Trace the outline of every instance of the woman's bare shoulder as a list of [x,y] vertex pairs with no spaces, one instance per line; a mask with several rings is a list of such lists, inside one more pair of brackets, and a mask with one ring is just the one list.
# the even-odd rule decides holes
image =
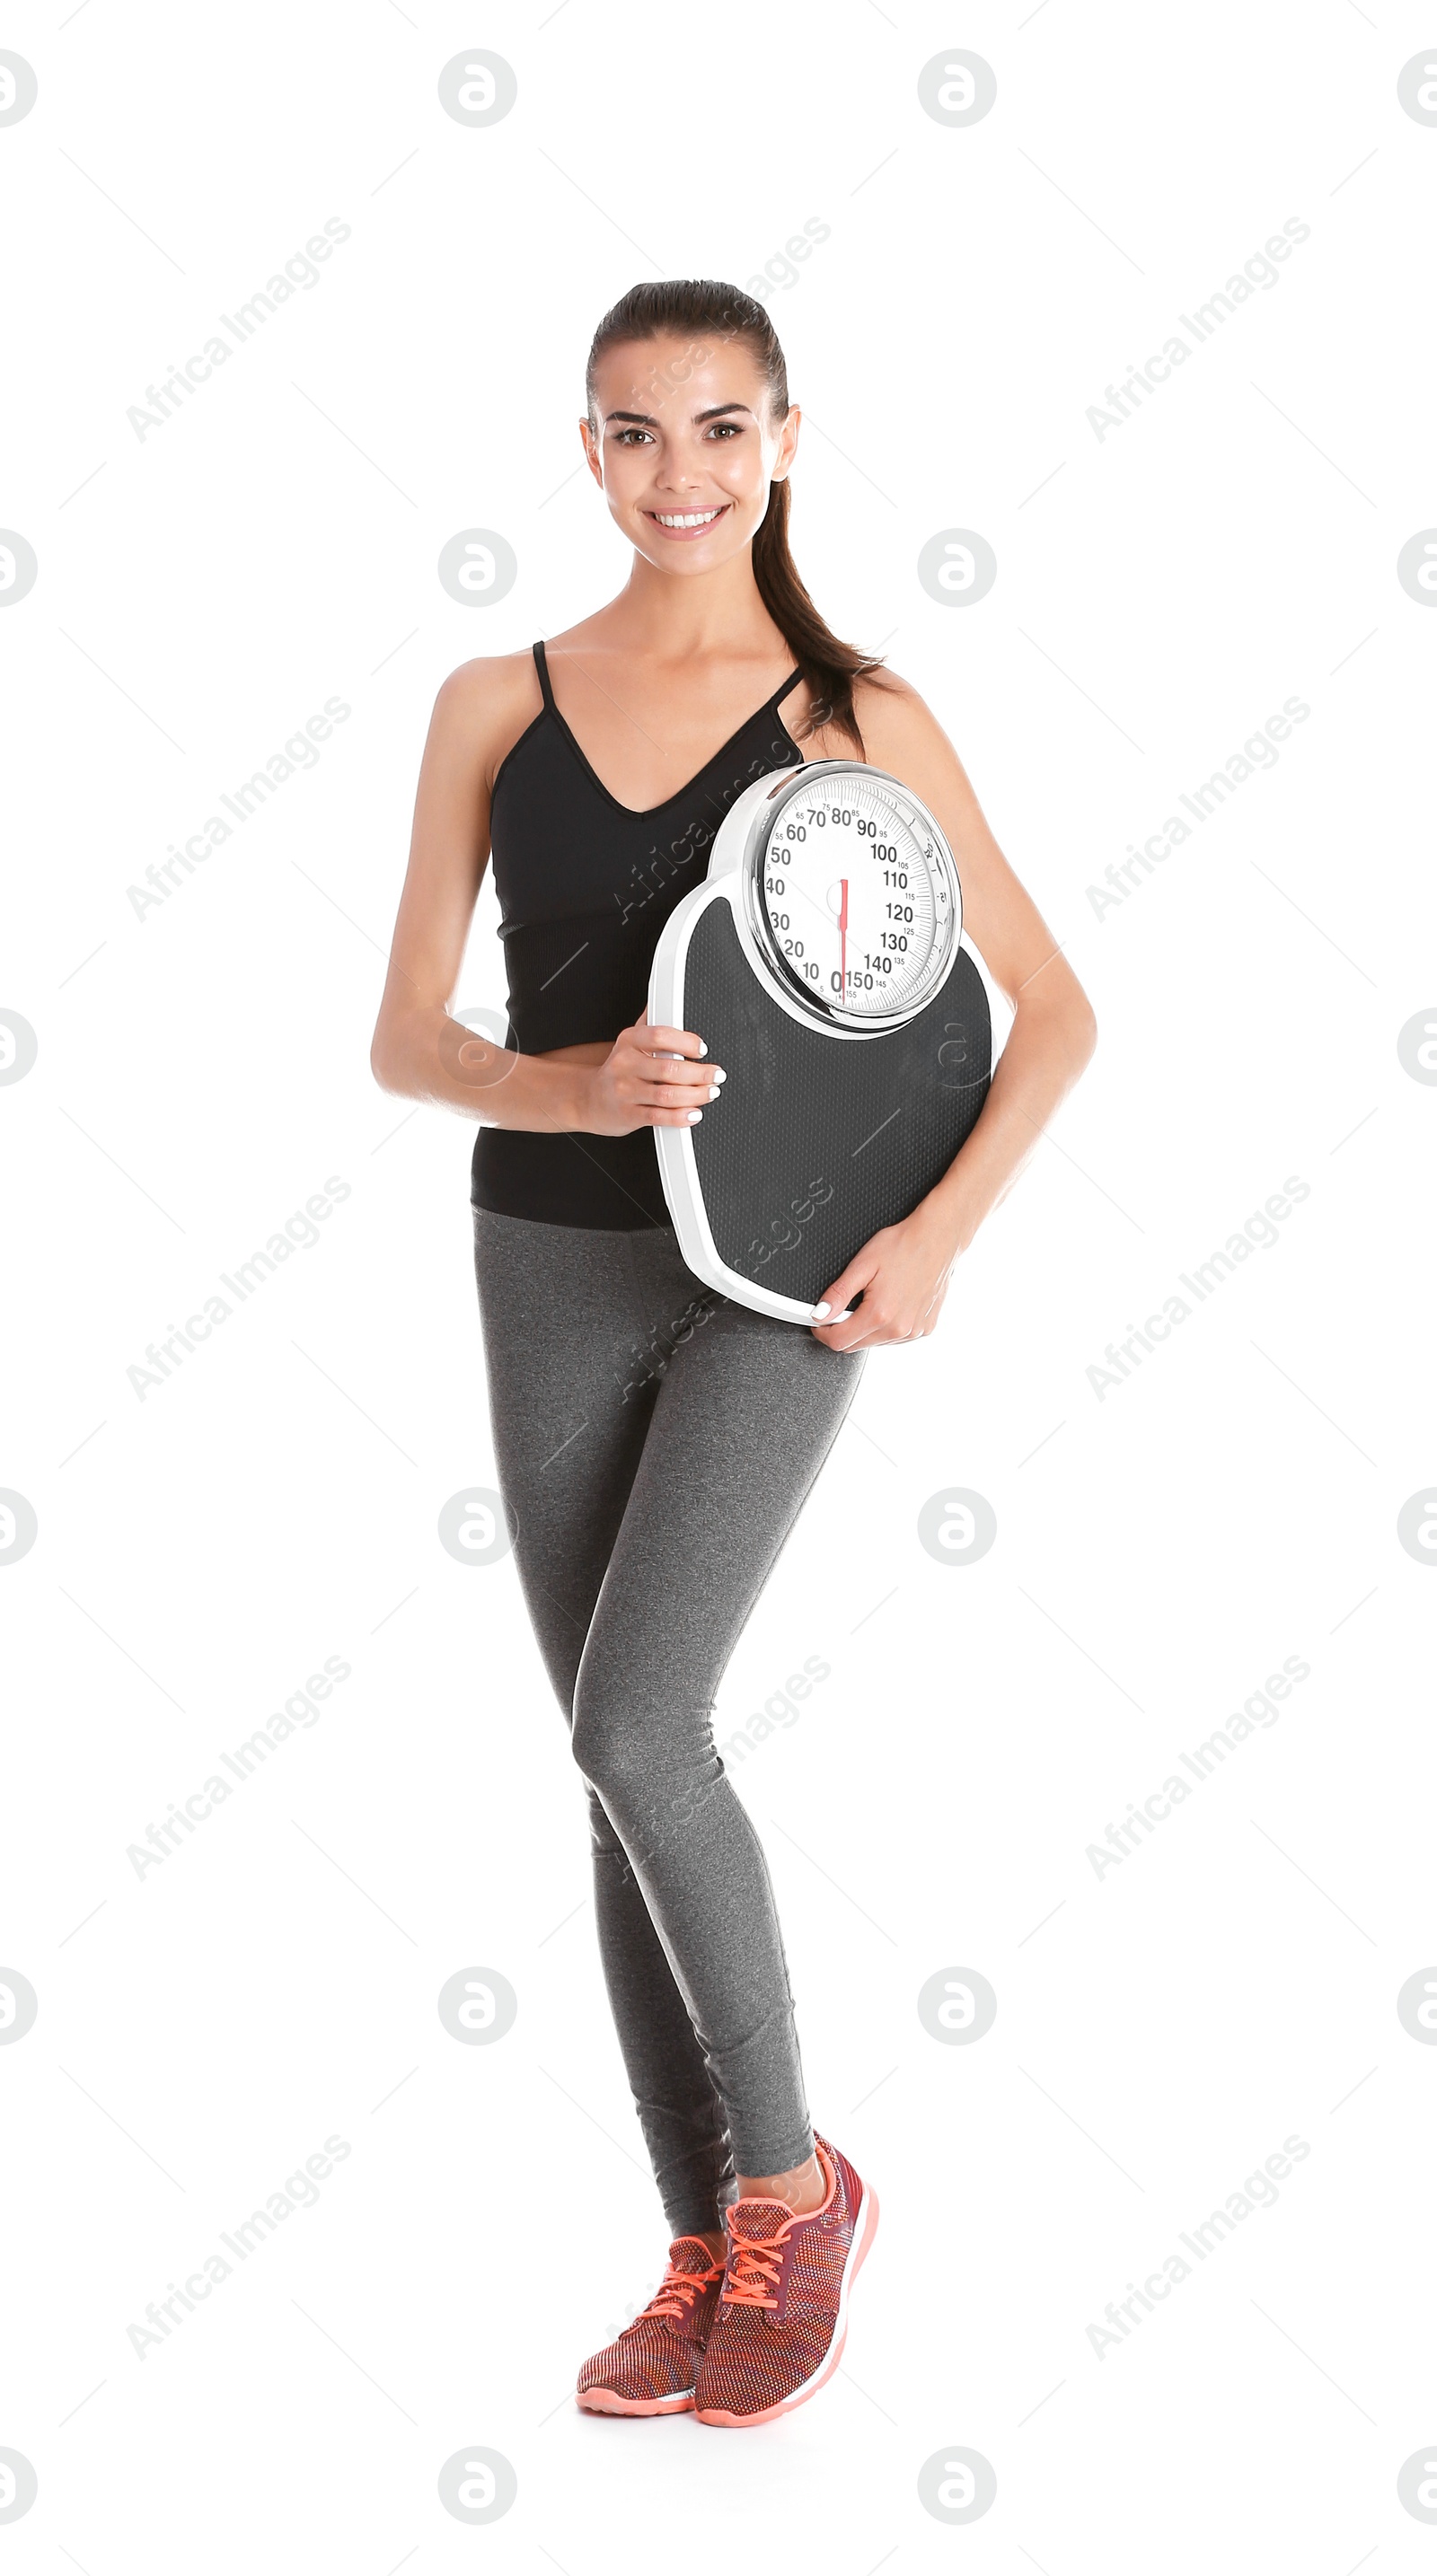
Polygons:
[[870,726],[888,730],[921,727],[923,720],[934,721],[918,689],[903,676],[886,665],[881,665],[858,677],[853,684],[855,712],[866,736]]
[[491,783],[504,758],[542,708],[543,700],[532,650],[472,658],[454,669],[442,683],[436,697],[430,734],[470,762],[477,761],[486,779]]
[[903,774],[905,763],[958,759],[954,744],[917,688],[902,676],[886,667],[858,678],[854,684],[854,707],[870,764]]

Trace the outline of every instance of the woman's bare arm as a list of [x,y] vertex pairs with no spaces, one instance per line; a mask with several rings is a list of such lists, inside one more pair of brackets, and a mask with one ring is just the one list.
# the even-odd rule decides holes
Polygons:
[[[438,692],[421,765],[409,860],[370,1057],[375,1078],[389,1092],[445,1106],[481,1123],[534,1132],[628,1133],[643,1125],[684,1124],[715,1093],[714,1067],[701,1060],[701,1040],[692,1032],[650,1028],[643,1021],[620,1033],[608,1052],[587,1047],[529,1056],[476,1035],[449,1014],[490,846],[490,798],[498,766],[530,715],[532,662],[526,654],[468,663],[449,676]],[[658,1080],[655,1057],[675,1057]]]
[[916,691],[888,673],[884,685],[859,684],[856,700],[869,760],[902,780],[928,805],[954,852],[962,886],[965,929],[1015,1014],[978,1120],[945,1174],[904,1223],[878,1231],[823,1294],[833,1320],[815,1327],[815,1338],[840,1351],[923,1337],[936,1327],[955,1265],[987,1215],[1009,1191],[1038,1144],[1044,1125],[1086,1065],[1096,1042],[1096,1025],[1091,1006],[1041,916],[1000,851],[951,742]]
[[862,706],[860,717],[870,760],[901,778],[930,808],[953,849],[962,886],[964,927],[1015,1014],[980,1117],[949,1170],[924,1203],[948,1221],[959,1251],[965,1250],[983,1219],[1009,1191],[1039,1142],[1042,1129],[1089,1061],[1096,1043],[1096,1022],[1090,1004],[1047,925],[1000,850],[951,741],[916,690],[891,685]]

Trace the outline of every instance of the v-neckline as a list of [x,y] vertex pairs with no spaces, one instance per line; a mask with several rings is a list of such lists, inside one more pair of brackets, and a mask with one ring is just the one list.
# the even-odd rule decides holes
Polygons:
[[[685,784],[654,806],[644,809],[630,808],[617,798],[601,779],[556,702],[547,663],[547,648],[541,643],[539,649],[543,657],[541,671],[547,707],[594,787],[616,811],[634,820],[647,821],[690,793],[707,773],[758,720],[781,702],[802,676],[801,668],[795,665],[786,681],[728,737]],[[783,728],[789,742],[802,757],[802,746]]]

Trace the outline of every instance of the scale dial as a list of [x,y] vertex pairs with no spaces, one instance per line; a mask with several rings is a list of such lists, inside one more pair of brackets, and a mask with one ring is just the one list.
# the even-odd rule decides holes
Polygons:
[[746,909],[763,957],[788,991],[820,1019],[855,1029],[891,1027],[916,1015],[942,984],[956,950],[962,920],[957,869],[943,834],[922,803],[887,773],[858,762],[808,763],[761,805],[749,847],[745,877]]

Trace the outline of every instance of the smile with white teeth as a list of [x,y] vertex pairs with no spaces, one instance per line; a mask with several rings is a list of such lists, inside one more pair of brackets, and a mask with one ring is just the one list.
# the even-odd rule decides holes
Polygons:
[[721,514],[721,507],[716,507],[700,512],[678,513],[653,512],[649,513],[659,524],[670,528],[687,529],[709,524]]

